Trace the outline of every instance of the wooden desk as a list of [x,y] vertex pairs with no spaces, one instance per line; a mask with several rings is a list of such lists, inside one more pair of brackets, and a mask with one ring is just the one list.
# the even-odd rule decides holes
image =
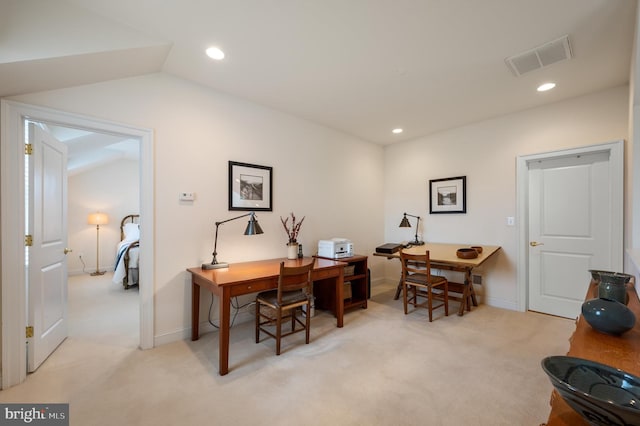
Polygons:
[[[629,299],[628,307],[633,311],[637,319],[634,328],[619,336],[607,335],[594,330],[580,314],[576,323],[576,329],[570,339],[570,348],[567,355],[594,361],[620,369],[636,376],[640,376],[640,302],[635,289],[631,285],[628,289]],[[575,411],[574,411],[554,389],[551,396],[551,410],[546,426],[588,426],[587,422]],[[597,297],[597,286],[592,280],[585,300]]]
[[[449,295],[449,298],[460,302],[458,313],[459,316],[463,316],[465,307],[470,311],[472,305],[477,306],[476,294],[472,282],[472,269],[479,266],[500,249],[500,246],[495,246],[483,245],[483,252],[473,259],[461,259],[456,256],[456,251],[460,248],[470,247],[472,245],[459,244],[437,243],[425,243],[424,245],[411,247],[403,250],[405,253],[414,254],[423,254],[429,249],[431,268],[465,272],[464,283],[449,282],[449,292],[461,294],[459,297]],[[392,254],[374,253],[375,256],[382,256],[390,259],[395,258],[399,259],[401,255],[397,252]],[[397,301],[402,290],[402,285],[400,280],[394,297]]]
[[219,375],[226,375],[229,370],[229,349],[231,302],[232,297],[264,291],[277,288],[280,264],[283,260],[286,266],[299,266],[313,262],[312,280],[325,280],[333,277],[336,288],[336,313],[337,327],[342,327],[344,310],[343,299],[343,279],[345,263],[331,260],[308,258],[289,260],[284,258],[230,264],[228,268],[208,270],[203,270],[199,267],[186,269],[192,276],[192,342],[199,339],[199,322],[200,288],[204,288],[219,298]]

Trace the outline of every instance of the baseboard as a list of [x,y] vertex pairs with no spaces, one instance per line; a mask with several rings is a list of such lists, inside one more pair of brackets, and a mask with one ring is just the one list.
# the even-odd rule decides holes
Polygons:
[[486,305],[494,307],[499,308],[515,311],[520,311],[517,302],[494,298],[487,298],[485,297],[483,301]]

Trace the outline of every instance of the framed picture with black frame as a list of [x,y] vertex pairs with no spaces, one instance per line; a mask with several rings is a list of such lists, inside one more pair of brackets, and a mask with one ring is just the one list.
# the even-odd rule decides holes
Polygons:
[[429,200],[430,214],[463,213],[466,213],[466,175],[457,177],[429,180],[429,190],[430,198]]
[[229,210],[252,211],[272,211],[272,176],[273,168],[268,166],[264,166],[239,162],[229,161]]

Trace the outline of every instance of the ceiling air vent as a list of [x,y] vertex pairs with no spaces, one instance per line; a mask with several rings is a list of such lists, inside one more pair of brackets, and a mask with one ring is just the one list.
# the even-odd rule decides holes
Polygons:
[[514,74],[518,76],[534,70],[542,68],[561,61],[571,59],[572,55],[568,36],[566,35],[555,40],[546,43],[528,51],[506,58],[505,61]]

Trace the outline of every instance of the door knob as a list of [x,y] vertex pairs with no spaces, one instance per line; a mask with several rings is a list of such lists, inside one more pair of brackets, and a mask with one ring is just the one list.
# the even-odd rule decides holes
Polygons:
[[73,250],[69,248],[65,248],[64,251],[64,253],[65,255],[73,251]]
[[544,245],[544,243],[540,243],[535,241],[531,241],[533,242],[530,242],[530,246],[535,247],[540,245]]

